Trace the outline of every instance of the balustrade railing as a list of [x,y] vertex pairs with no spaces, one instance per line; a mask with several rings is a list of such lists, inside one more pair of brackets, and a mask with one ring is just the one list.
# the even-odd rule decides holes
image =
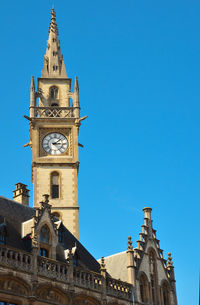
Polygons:
[[92,290],[100,291],[102,292],[105,286],[103,284],[105,280],[106,286],[106,290],[107,294],[112,296],[119,297],[124,298],[122,299],[132,300],[132,285],[122,281],[113,279],[114,278],[106,278],[106,279],[100,274],[89,271],[83,271],[76,268],[75,270],[74,268],[74,284],[81,287],[88,288]]
[[34,113],[34,117],[37,118],[65,118],[74,117],[73,110],[75,109],[71,107],[59,107],[53,106],[51,107],[32,107]]
[[7,265],[10,267],[21,270],[25,271],[29,271],[29,272],[33,270],[32,260],[32,256],[26,253],[21,252],[13,249],[1,246],[0,249],[0,265],[1,263]]
[[92,272],[84,271],[80,270],[76,268],[74,270],[74,283],[75,285],[83,287],[88,288],[99,291],[103,290],[102,289],[102,277],[100,274]]
[[37,260],[38,272],[38,274],[44,276],[61,280],[67,281],[68,279],[68,266],[67,264],[63,264],[57,261],[51,260],[47,258],[39,256]]
[[[72,279],[73,285],[87,289],[93,290],[100,293],[104,292],[108,295],[112,296],[117,297],[131,301],[132,299],[132,285],[125,282],[108,277],[104,278],[100,273],[96,273],[91,271],[85,271],[80,269],[76,267],[70,269],[68,263],[64,263],[44,257],[38,256],[36,261],[37,265],[34,269],[34,258],[33,254],[31,254],[13,249],[6,246],[0,245],[0,265],[5,265],[9,268],[14,268],[15,270],[24,271],[31,273],[36,272],[39,276],[43,276],[49,278],[58,280],[63,281],[69,283]],[[70,272],[73,272],[70,277]]]
[[122,281],[113,279],[114,278],[107,278],[106,280],[106,284],[107,294],[114,296],[126,298],[126,299],[131,300],[132,298],[132,285]]

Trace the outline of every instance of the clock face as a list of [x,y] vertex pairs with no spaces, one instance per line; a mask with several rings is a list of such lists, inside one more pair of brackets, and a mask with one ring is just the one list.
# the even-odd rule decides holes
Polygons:
[[50,133],[44,137],[42,144],[43,148],[48,154],[57,155],[64,153],[67,149],[68,145],[68,142],[66,137],[60,133]]

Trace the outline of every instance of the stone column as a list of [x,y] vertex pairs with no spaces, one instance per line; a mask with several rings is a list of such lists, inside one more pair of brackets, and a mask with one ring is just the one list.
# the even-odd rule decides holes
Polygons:
[[127,265],[128,275],[128,279],[129,283],[133,285],[134,289],[136,285],[135,271],[134,262],[134,252],[131,239],[131,236],[129,236],[128,239],[127,256],[127,261],[128,259]]
[[172,289],[171,292],[172,292],[170,296],[172,300],[170,301],[172,301],[172,305],[176,305],[178,304],[177,300],[176,287],[176,283],[174,269],[173,263],[170,251],[168,254],[168,269],[170,277],[171,289]]
[[69,249],[69,254],[68,258],[69,262],[68,273],[69,286],[69,290],[72,291],[74,290],[74,271],[73,258],[72,249]]
[[107,304],[106,297],[106,269],[105,260],[103,256],[101,259],[100,267],[100,271],[102,278],[102,301],[103,305],[106,305]]

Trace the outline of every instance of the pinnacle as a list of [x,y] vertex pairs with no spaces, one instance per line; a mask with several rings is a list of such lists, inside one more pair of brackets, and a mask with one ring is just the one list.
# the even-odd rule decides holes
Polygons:
[[76,75],[75,80],[74,87],[74,91],[78,91],[79,89],[78,80]]

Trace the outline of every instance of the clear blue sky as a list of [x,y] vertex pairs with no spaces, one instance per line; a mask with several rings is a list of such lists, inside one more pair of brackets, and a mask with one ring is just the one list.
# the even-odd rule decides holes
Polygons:
[[[67,70],[68,76],[74,78],[76,74],[79,79],[82,115],[88,115],[88,119],[82,123],[80,134],[80,142],[85,146],[80,151],[79,193],[80,213],[80,239],[96,258],[125,250],[128,235],[132,235],[135,247],[143,222],[143,207],[150,206],[154,209],[152,214],[157,235],[166,256],[170,250],[174,260],[179,305],[195,305],[198,301],[198,280],[200,249],[199,237],[200,193],[200,64],[200,2],[192,0],[176,0],[160,1],[138,0],[66,1],[56,0],[55,5],[62,49]],[[47,0],[17,1],[2,1],[0,22],[1,30],[1,118],[0,122],[1,134],[1,175],[0,194],[11,198],[15,183],[20,181],[27,184],[31,190],[31,150],[22,146],[29,141],[29,126],[23,115],[28,115],[29,99],[29,89],[31,76],[40,77],[45,50],[52,2]]]

